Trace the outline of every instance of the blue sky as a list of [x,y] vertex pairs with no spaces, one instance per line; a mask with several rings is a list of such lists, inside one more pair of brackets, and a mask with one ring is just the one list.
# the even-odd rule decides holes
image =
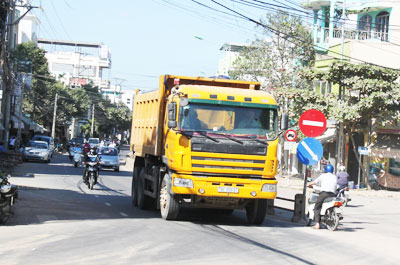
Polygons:
[[[226,42],[237,43],[246,43],[254,40],[257,33],[254,24],[202,6],[191,0],[129,0],[110,1],[104,0],[32,0],[32,5],[42,7],[34,9],[33,13],[38,17],[41,22],[39,33],[40,38],[86,42],[102,43],[108,46],[112,51],[112,68],[104,77],[110,79],[112,83],[117,82],[114,78],[126,79],[122,84],[123,89],[130,90],[137,88],[148,90],[156,89],[158,85],[158,76],[164,74],[170,74],[196,76],[210,76],[215,75],[221,55],[220,47]],[[267,11],[242,5],[236,1],[220,0],[218,2],[258,20]],[[198,2],[225,12],[230,12],[209,0],[196,0]],[[281,3],[290,4],[299,0],[280,0]],[[264,1],[279,5],[278,1]],[[202,37],[201,40],[194,36]]]

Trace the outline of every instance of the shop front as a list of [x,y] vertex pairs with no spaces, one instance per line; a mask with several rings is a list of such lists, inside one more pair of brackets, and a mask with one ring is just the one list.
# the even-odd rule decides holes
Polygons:
[[371,147],[370,159],[369,168],[369,177],[370,186],[377,189],[382,188],[392,190],[400,190],[400,130],[391,130],[390,133],[379,133],[374,144]]

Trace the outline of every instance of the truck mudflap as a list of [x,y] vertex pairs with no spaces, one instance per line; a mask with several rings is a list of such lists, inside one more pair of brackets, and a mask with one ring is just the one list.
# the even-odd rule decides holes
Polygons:
[[236,198],[259,199],[275,199],[277,192],[277,180],[273,179],[252,179],[236,178],[214,177],[201,177],[190,175],[182,175],[173,173],[171,186],[173,194],[186,194],[210,197],[229,197]]

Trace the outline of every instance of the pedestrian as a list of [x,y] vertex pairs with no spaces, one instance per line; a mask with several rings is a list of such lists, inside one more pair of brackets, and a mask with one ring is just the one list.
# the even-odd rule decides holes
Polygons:
[[16,138],[15,136],[12,136],[9,141],[9,150],[15,150]]
[[318,178],[308,184],[308,187],[312,187],[314,185],[318,185],[320,186],[319,190],[321,190],[321,192],[316,201],[314,211],[314,220],[315,224],[312,228],[316,229],[320,229],[321,214],[320,216],[320,214],[323,202],[326,198],[330,197],[334,197],[337,187],[337,178],[333,173],[333,167],[331,164],[327,164],[325,168],[325,173],[320,175]]
[[4,155],[7,151],[6,149],[3,141],[1,141],[0,144],[0,157],[3,157]]

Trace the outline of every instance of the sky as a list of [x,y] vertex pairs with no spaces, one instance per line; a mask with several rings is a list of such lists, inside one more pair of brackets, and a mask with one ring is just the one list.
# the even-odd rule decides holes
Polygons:
[[[119,83],[124,90],[134,90],[138,88],[145,91],[157,89],[159,76],[165,74],[196,76],[212,76],[216,74],[219,61],[222,55],[220,49],[224,43],[249,43],[256,38],[259,31],[255,29],[255,24],[234,16],[232,12],[210,0],[119,0],[115,1],[103,0],[31,0],[31,5],[39,7],[30,11],[39,18],[40,22],[38,37],[59,40],[100,43],[108,46],[111,50],[112,68],[104,72],[103,79],[108,79],[113,84]],[[264,16],[268,11],[260,7],[260,2],[265,2],[277,5],[296,6],[301,0],[260,1],[224,0],[215,1],[231,9],[257,20]],[[242,4],[249,2],[259,4],[258,8]],[[217,12],[212,7],[222,12]]]

